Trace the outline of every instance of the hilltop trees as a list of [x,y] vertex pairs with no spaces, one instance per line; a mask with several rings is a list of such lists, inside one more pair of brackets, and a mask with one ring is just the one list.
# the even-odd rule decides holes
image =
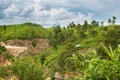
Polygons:
[[67,28],[75,28],[76,26],[74,22],[71,22],[71,24],[70,22],[68,26],[67,24]]
[[76,26],[77,30],[79,30],[82,26],[79,22]]
[[115,22],[116,18],[114,15],[112,18],[112,24],[115,25],[116,21]]
[[99,22],[98,22],[94,20],[91,22],[91,25],[95,27],[95,26],[98,27],[99,26]]
[[112,21],[111,20],[109,17],[108,21],[109,25],[110,25]]
[[84,21],[84,23],[82,27],[83,30],[86,31],[88,27],[88,22],[86,21],[88,20]]
[[111,20],[110,17],[108,20],[109,26],[110,24],[115,25],[116,21],[116,17],[114,15]]
[[54,25],[53,29],[54,28],[53,32],[54,31],[53,37],[51,38],[50,43],[53,47],[57,49],[57,45],[62,43],[63,41],[64,43],[64,37],[62,32],[61,27],[60,25]]
[[101,26],[104,26],[104,21],[101,21]]
[[2,40],[17,39],[23,39],[21,40],[26,39],[30,39],[39,38],[43,38],[44,37],[45,38],[47,34],[45,29],[44,28],[43,29],[41,25],[37,25],[28,23],[24,24],[12,25],[8,25],[0,26],[0,37]]

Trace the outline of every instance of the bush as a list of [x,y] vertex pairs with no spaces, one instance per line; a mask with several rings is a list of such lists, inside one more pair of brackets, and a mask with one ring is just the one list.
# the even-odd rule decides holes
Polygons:
[[3,46],[0,46],[0,53],[7,51],[5,50],[7,49]]
[[120,60],[119,62],[120,54],[120,50],[119,46],[116,50],[112,50],[112,49],[110,46],[108,50],[105,46],[104,49],[105,53],[109,56],[109,59],[102,59],[96,56],[97,57],[93,57],[90,59],[88,60],[90,61],[86,60],[89,62],[88,65],[84,71],[84,80],[116,80],[120,79]]
[[43,69],[41,65],[37,63],[34,63],[34,61],[30,59],[21,59],[20,61],[20,59],[16,61],[11,67],[12,73],[17,76],[20,80],[43,80]]
[[9,60],[13,58],[13,55],[7,52],[5,47],[4,46],[0,46],[0,54],[2,54],[5,58],[9,59]]
[[113,47],[111,48],[116,48],[119,43],[120,45],[120,30],[118,29],[112,29],[105,34],[103,34],[104,38],[104,44],[107,46],[111,45]]
[[2,54],[5,58],[9,59],[9,60],[14,58],[15,57],[11,54],[7,52],[3,52]]
[[4,67],[0,66],[0,78],[8,78],[10,76],[9,69],[6,67]]
[[101,59],[105,59],[109,58],[107,54],[105,52],[103,47],[101,46],[100,45],[97,49],[96,47],[97,55],[100,56]]
[[33,47],[37,47],[35,46],[37,45],[35,40],[32,40],[31,44]]

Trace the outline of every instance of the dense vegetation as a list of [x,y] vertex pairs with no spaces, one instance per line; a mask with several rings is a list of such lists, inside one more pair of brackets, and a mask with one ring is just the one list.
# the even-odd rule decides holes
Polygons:
[[[55,79],[55,73],[57,72],[61,74],[61,78],[64,78],[65,74],[70,73],[72,73],[67,80],[119,80],[120,78],[120,61],[119,63],[120,55],[120,25],[115,25],[116,19],[113,15],[113,19],[108,19],[109,26],[104,26],[104,22],[102,21],[100,25],[98,21],[93,20],[89,25],[87,21],[85,21],[83,25],[72,22],[65,27],[61,27],[60,25],[55,25],[51,28],[44,28],[40,25],[35,24],[31,23],[27,23],[16,25],[1,25],[0,28],[0,39],[4,41],[11,39],[28,39],[33,40],[33,46],[37,45],[34,41],[35,38],[45,38],[49,39],[49,43],[51,47],[41,53],[34,55],[23,56],[18,58],[11,58],[12,64],[12,65],[4,67],[0,67],[0,78],[2,78],[9,79],[12,75],[17,76],[18,79],[23,80],[43,80],[48,77],[49,77],[53,80]],[[5,51],[4,47],[0,47],[0,53],[4,53]]]
[[15,39],[23,39],[21,40],[25,39],[29,39],[40,38],[46,38],[48,34],[46,34],[46,30],[40,25],[35,24],[31,23],[23,23],[25,24],[13,25],[1,25],[0,28],[0,39],[4,40]]

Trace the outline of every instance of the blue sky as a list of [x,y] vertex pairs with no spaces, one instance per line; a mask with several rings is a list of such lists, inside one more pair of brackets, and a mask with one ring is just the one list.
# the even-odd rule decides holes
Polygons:
[[55,24],[59,24],[63,26],[67,25],[68,24],[73,21],[73,22],[77,23],[81,23],[82,24],[86,19],[89,22],[94,19],[98,21],[105,21],[106,24],[109,17],[110,19],[112,16],[116,16],[117,18],[117,23],[119,23],[120,21],[120,1],[118,0],[0,0],[0,24],[15,24],[27,22],[31,22],[41,24],[44,26],[52,26]]

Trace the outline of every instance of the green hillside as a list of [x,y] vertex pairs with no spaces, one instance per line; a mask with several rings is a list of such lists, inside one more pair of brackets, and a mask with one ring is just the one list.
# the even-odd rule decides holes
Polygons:
[[[69,72],[69,76],[66,80],[119,80],[120,78],[120,61],[119,63],[120,55],[120,45],[119,47],[120,41],[120,25],[115,25],[115,23],[105,26],[102,24],[98,24],[98,22],[94,20],[89,24],[86,20],[83,25],[79,24],[74,24],[76,23],[72,22],[65,27],[63,27],[59,25],[54,25],[53,27],[49,28],[45,28],[40,25],[32,23],[28,23],[12,25],[1,25],[0,28],[0,40],[4,42],[8,40],[13,40],[17,39],[24,40],[30,40],[32,41],[36,39],[44,38],[49,40],[49,45],[51,46],[47,49],[39,53],[34,54],[30,54],[26,56],[21,56],[16,58],[10,57],[9,59],[12,63],[11,65],[7,66],[1,66],[0,69],[0,76],[1,80],[4,79],[9,80],[12,76],[16,76],[19,80],[46,80],[44,79],[50,76],[51,80],[55,80],[55,73],[58,73],[57,72],[62,75],[61,78],[65,77]],[[12,55],[7,55],[10,53],[4,51],[2,46],[1,48],[0,46],[0,53],[2,54],[6,54],[8,57]],[[33,42],[33,46],[35,44],[34,43],[37,44],[38,43],[34,42]]]

